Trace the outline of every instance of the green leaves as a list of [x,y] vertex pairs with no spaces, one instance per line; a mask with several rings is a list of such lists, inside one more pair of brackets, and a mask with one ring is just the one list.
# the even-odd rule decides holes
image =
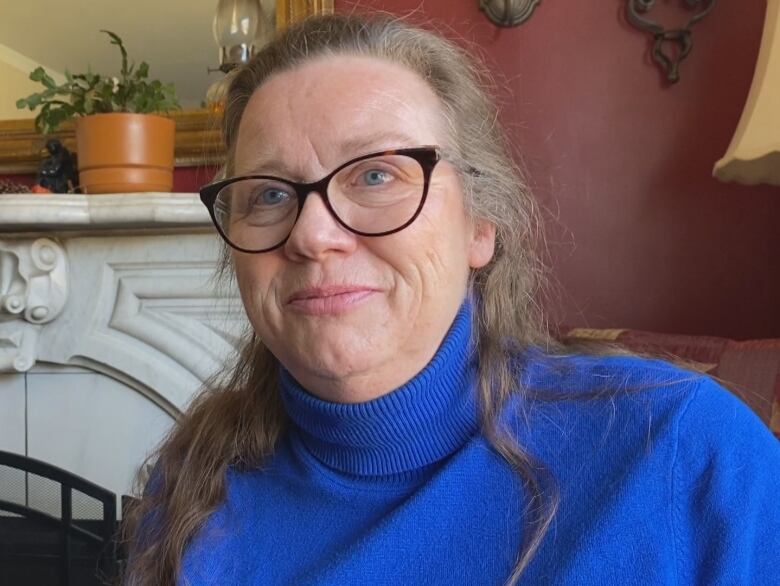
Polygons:
[[17,108],[20,109],[29,108],[31,111],[38,107],[41,103],[43,99],[43,94],[33,94],[25,98],[19,99],[16,103]]
[[17,100],[16,105],[19,109],[41,109],[35,119],[36,130],[43,133],[50,133],[63,122],[74,117],[115,111],[140,113],[165,112],[180,108],[173,84],[164,84],[157,80],[149,81],[149,65],[142,61],[136,70],[135,65],[128,62],[127,52],[120,37],[111,31],[103,30],[110,38],[111,44],[118,46],[122,57],[120,77],[110,77],[92,73],[74,74],[65,70],[65,84],[57,86],[53,78],[41,67],[37,67],[29,76],[32,81],[41,82],[45,90]]
[[111,44],[118,46],[120,50],[122,58],[121,76],[126,77],[128,73],[128,58],[126,50],[120,37],[114,33],[110,31],[101,29],[101,31],[109,35]]
[[36,130],[42,133],[50,133],[63,122],[74,115],[74,108],[69,103],[59,102],[51,102],[44,104],[39,115],[35,118]]
[[29,79],[33,81],[40,82],[46,87],[50,89],[56,88],[56,84],[54,80],[49,76],[43,68],[39,66],[29,75]]

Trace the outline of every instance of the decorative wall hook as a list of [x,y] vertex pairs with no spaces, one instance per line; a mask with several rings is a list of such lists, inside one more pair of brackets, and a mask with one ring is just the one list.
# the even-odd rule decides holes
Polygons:
[[540,0],[480,0],[480,8],[492,22],[499,26],[506,27],[510,27],[519,25],[529,19],[537,5],[542,1]]
[[[674,83],[679,82],[679,65],[688,55],[691,51],[693,46],[691,27],[710,13],[718,0],[683,0],[689,9],[699,9],[682,28],[666,29],[660,24],[649,19],[645,16],[655,6],[655,0],[627,0],[627,12],[628,20],[635,26],[648,32],[653,35],[655,41],[652,53],[653,58],[664,71],[669,82]],[[664,48],[670,44],[675,45],[675,50],[668,54]]]

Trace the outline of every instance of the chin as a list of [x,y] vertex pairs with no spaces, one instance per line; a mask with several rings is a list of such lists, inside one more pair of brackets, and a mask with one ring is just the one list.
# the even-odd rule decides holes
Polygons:
[[332,328],[324,328],[302,345],[302,351],[298,353],[297,362],[307,371],[320,378],[337,381],[372,372],[377,367],[382,364],[385,358],[392,352],[394,347],[389,339],[384,336],[379,339],[375,337],[367,337],[360,332],[350,331],[326,331]]

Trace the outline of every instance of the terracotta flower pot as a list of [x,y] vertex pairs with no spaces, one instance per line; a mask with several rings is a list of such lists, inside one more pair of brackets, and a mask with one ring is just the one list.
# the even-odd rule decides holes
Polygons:
[[124,193],[158,191],[170,193],[173,183],[175,124],[172,119],[150,114],[118,113],[87,115],[76,120],[76,147],[80,184],[85,193]]

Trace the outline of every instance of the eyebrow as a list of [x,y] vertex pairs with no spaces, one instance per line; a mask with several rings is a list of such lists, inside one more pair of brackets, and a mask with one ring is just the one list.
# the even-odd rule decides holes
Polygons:
[[[349,138],[338,144],[335,150],[340,156],[334,167],[352,158],[375,151],[379,152],[390,149],[420,146],[418,141],[400,132],[394,131],[383,131],[378,133],[359,137]],[[293,173],[288,164],[272,156],[266,159],[261,157],[254,162],[244,171],[239,174],[243,175],[276,174],[298,180],[303,179],[297,173]]]
[[339,152],[347,157],[351,154],[353,156],[359,156],[364,153],[376,150],[377,151],[388,149],[419,146],[418,141],[402,133],[395,131],[381,131],[383,132],[362,137],[351,138],[344,141],[339,145]]

